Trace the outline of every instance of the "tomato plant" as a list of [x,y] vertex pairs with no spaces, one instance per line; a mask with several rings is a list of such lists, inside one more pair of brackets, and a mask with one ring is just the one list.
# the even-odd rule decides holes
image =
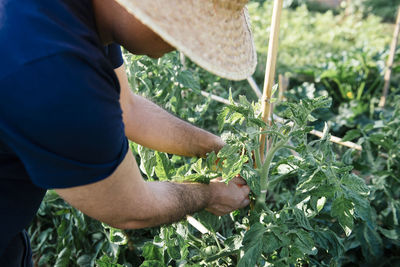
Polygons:
[[[263,130],[266,125],[259,117],[260,108],[257,99],[246,82],[231,82],[207,73],[187,60],[186,69],[182,66],[177,53],[172,53],[158,60],[125,54],[130,83],[135,93],[144,95],[185,120],[222,136],[227,144],[218,154],[212,153],[205,159],[195,159],[175,156],[153,151],[133,143],[131,145],[144,178],[150,180],[196,181],[206,183],[211,179],[220,176],[227,181],[240,174],[250,186],[252,204],[247,208],[219,218],[203,211],[193,215],[211,231],[203,235],[185,221],[166,226],[138,230],[120,231],[91,219],[69,206],[53,192],[49,191],[30,229],[36,264],[41,266],[269,266],[311,265],[316,266],[346,266],[364,264],[399,266],[400,243],[399,160],[400,125],[399,120],[400,104],[395,87],[399,81],[394,80],[387,108],[381,111],[375,108],[385,57],[384,49],[391,34],[373,15],[365,20],[357,16],[347,20],[332,13],[312,13],[302,6],[296,9],[284,11],[278,72],[290,75],[290,84],[285,103],[276,103],[276,114],[285,120],[275,120]],[[271,20],[263,15],[271,10],[270,2],[264,1],[264,5],[250,4],[256,41],[262,61],[254,77],[261,83],[265,50],[265,30]],[[362,153],[333,145],[329,140],[330,131],[362,146]],[[270,145],[264,164],[258,155],[259,137],[263,133],[268,134]],[[225,106],[201,95],[202,90],[230,100],[230,104]],[[324,129],[325,136],[320,140],[308,133],[313,128]],[[215,160],[221,158],[216,167]]]

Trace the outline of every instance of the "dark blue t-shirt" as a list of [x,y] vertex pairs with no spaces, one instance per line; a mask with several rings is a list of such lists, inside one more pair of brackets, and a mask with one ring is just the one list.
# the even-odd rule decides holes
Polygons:
[[12,242],[30,222],[35,214],[47,189],[73,187],[98,181],[107,177],[115,170],[125,156],[128,146],[125,134],[119,98],[120,89],[118,81],[113,69],[122,64],[121,52],[118,45],[111,45],[105,49],[97,33],[91,0],[0,0],[0,215],[0,264],[3,254]]

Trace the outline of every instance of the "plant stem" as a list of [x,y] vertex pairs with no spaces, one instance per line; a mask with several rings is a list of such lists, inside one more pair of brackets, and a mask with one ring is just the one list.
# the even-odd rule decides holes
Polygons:
[[279,149],[285,146],[289,139],[290,138],[286,137],[278,142],[270,148],[270,149],[267,153],[264,164],[262,166],[260,170],[260,180],[261,178],[260,185],[261,191],[260,195],[257,199],[257,204],[264,206],[265,205],[267,189],[268,187],[269,177],[269,173],[270,165],[272,161],[274,156]]

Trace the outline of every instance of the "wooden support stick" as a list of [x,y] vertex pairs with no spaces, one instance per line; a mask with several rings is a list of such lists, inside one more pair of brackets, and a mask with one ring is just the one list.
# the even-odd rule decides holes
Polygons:
[[188,215],[186,218],[189,224],[190,224],[200,232],[203,234],[210,234],[210,231],[202,224],[194,218],[192,216]]
[[284,98],[284,94],[287,90],[289,83],[289,79],[283,75],[281,74],[279,74],[279,89],[278,100],[279,102],[283,100]]
[[179,52],[180,57],[180,61],[182,65],[183,69],[187,69],[186,63],[186,59],[185,55],[181,52]]
[[[271,96],[275,73],[279,39],[280,20],[283,6],[283,0],[275,0],[274,5],[272,19],[268,51],[268,55],[266,67],[264,86],[263,90],[262,103],[262,117],[265,122],[268,123],[271,112]],[[264,133],[260,138],[260,150],[261,160],[264,160],[265,141],[266,137]]]
[[222,103],[226,105],[230,105],[230,104],[229,100],[223,98],[206,92],[202,91],[201,90],[201,94],[206,97],[209,98],[210,98],[215,101]]
[[262,97],[262,94],[260,90],[252,76],[250,76],[247,80],[253,90],[259,99],[260,98]]
[[391,45],[389,57],[387,62],[387,66],[384,78],[384,82],[383,93],[379,103],[379,107],[384,107],[386,103],[386,100],[390,85],[391,78],[392,74],[393,65],[397,48],[400,29],[400,8],[399,6],[398,11],[397,18],[393,38]]

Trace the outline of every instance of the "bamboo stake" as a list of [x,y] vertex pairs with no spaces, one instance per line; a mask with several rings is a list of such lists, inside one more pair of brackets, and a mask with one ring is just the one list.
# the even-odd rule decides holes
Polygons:
[[207,92],[201,91],[201,94],[206,97],[209,98],[210,98],[218,102],[222,103],[226,105],[230,105],[230,102],[226,99],[223,98],[216,95],[211,94]]
[[186,217],[188,222],[189,223],[201,233],[204,234],[210,234],[210,232],[206,227],[193,217],[189,215]]
[[252,76],[250,76],[247,80],[253,90],[259,99],[260,98],[262,97],[262,94],[260,90]]
[[281,74],[279,74],[279,88],[278,101],[282,101],[284,98],[284,92],[288,90],[287,89],[289,84],[289,79],[283,75]]
[[186,59],[185,55],[181,52],[179,52],[180,57],[180,61],[184,70],[187,69],[186,60]]
[[[275,0],[274,5],[272,19],[268,51],[268,55],[266,67],[264,86],[263,90],[262,103],[262,116],[263,120],[267,123],[269,119],[271,112],[271,94],[274,81],[275,72],[277,55],[278,49],[279,32],[280,26],[280,21],[283,5],[283,0]],[[260,139],[260,150],[261,160],[264,161],[265,140],[267,135],[263,134]]]
[[384,107],[386,103],[386,100],[390,84],[392,73],[393,65],[397,48],[400,29],[400,6],[398,9],[396,24],[393,36],[393,40],[392,40],[390,52],[387,64],[387,67],[384,78],[385,84],[384,82],[383,92],[382,96],[380,100],[379,107]]

